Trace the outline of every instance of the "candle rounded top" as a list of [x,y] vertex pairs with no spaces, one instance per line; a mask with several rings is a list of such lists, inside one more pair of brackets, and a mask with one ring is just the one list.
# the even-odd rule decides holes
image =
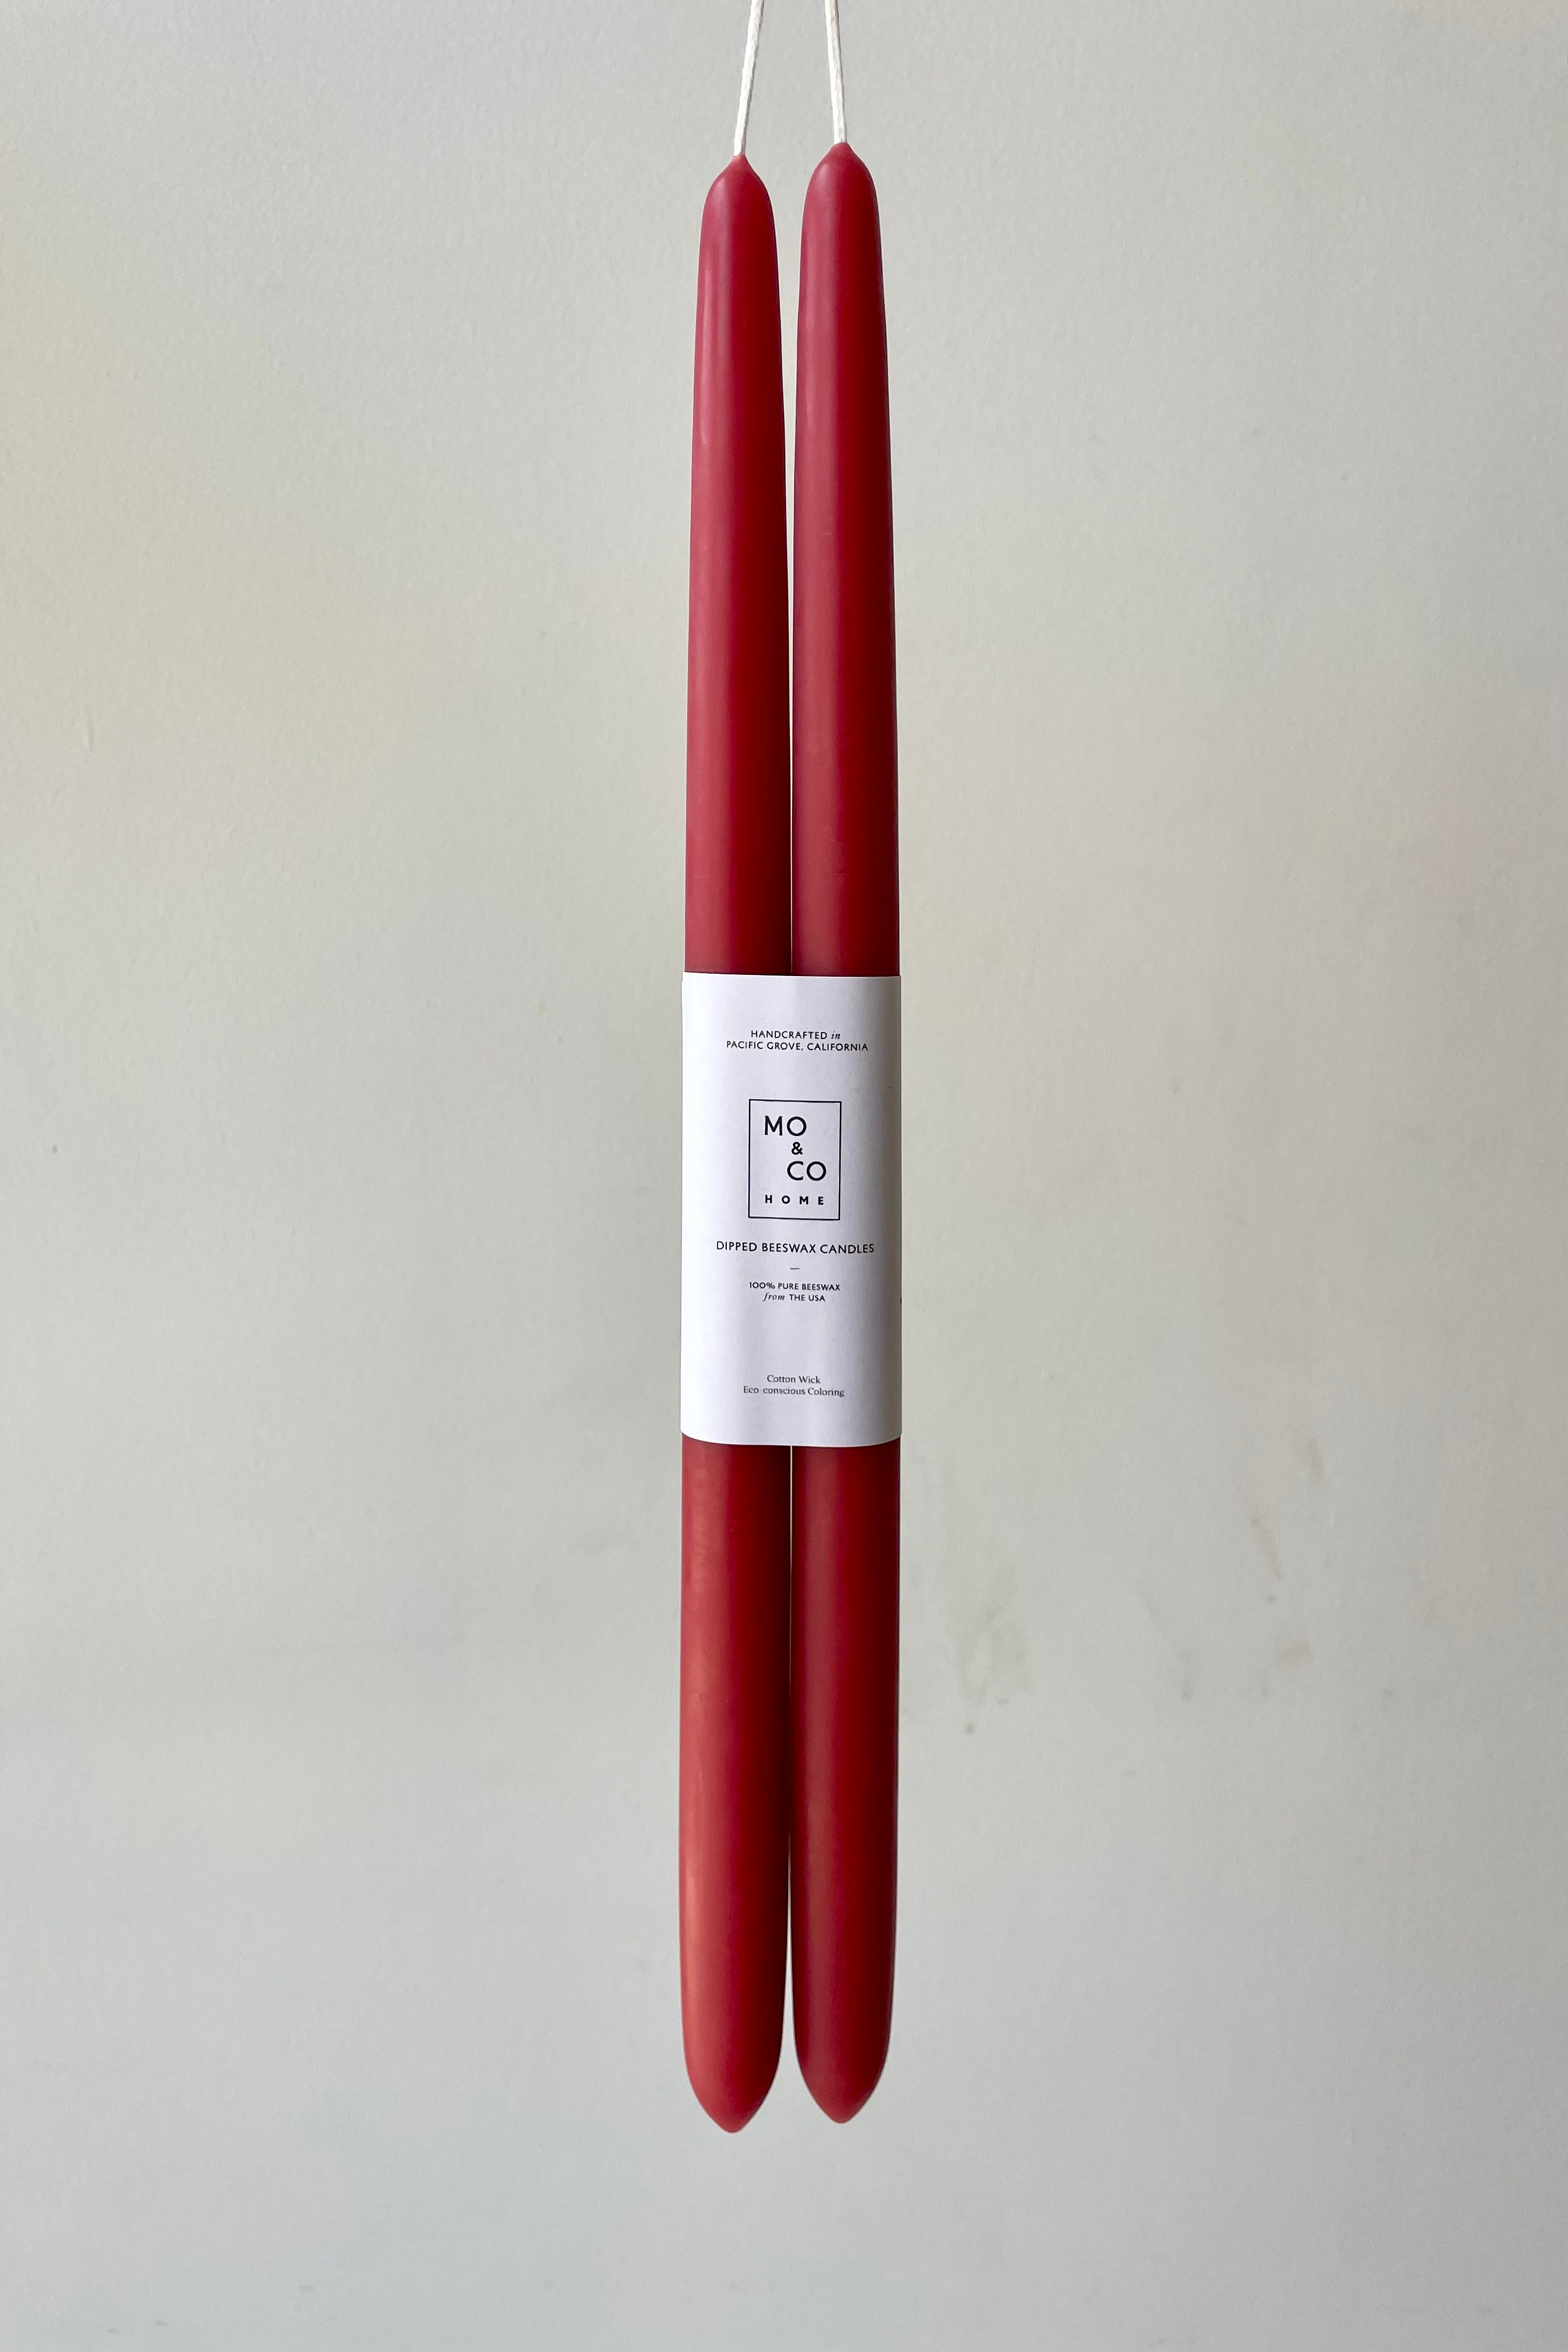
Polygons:
[[846,200],[868,199],[874,212],[876,208],[875,186],[868,167],[846,140],[832,145],[815,169],[808,185],[806,202],[810,204],[815,194],[821,200],[836,195]]
[[731,221],[749,215],[760,208],[772,225],[772,206],[766,187],[744,153],[734,156],[711,183],[704,206],[704,226],[711,216]]

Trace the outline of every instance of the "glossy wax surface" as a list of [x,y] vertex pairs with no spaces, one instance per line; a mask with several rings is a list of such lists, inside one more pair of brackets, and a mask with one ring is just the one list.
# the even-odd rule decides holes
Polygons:
[[[899,970],[896,713],[891,499],[885,329],[878,199],[867,167],[841,142],[819,164],[807,191],[802,234],[795,456],[793,951],[797,971],[888,975]],[[847,2121],[872,2092],[886,2059],[891,2015],[896,1898],[900,1451],[897,1445],[794,1451],[792,1934],[795,2026],[800,2064],[813,2095],[832,2117]]]
[[784,444],[777,265],[773,210],[763,184],[742,156],[721,173],[706,198],[700,248],[693,427],[689,646],[685,965],[690,971],[779,972],[790,969],[790,704]]
[[[692,462],[686,866],[686,969],[775,972],[789,969],[789,686],[784,425],[776,249],[772,208],[763,183],[741,158],[716,180],[705,205],[700,252]],[[683,2037],[689,2076],[708,2114],[733,2131],[757,2110],[775,2074],[782,2036],[787,1921],[790,1456],[784,1448],[722,1448],[683,1436],[679,1895]]]

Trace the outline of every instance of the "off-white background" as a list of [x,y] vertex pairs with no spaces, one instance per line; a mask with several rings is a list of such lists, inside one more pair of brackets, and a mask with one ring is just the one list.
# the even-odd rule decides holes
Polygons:
[[[843,2132],[808,2103],[787,2056],[773,2099],[737,2142],[690,2098],[679,2062],[674,1910],[679,965],[688,427],[697,220],[730,142],[742,0],[68,0],[0,5],[0,659],[4,767],[0,2342],[5,2352],[1554,2352],[1568,2307],[1568,6],[1545,0],[844,0],[851,130],[884,203],[897,467],[906,908],[908,1483],[900,1986],[884,2088]],[[791,318],[800,194],[828,134],[815,0],[773,0],[752,152],[773,189]]]

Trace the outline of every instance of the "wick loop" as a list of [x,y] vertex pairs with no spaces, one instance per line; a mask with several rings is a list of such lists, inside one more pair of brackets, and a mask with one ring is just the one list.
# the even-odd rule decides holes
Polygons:
[[[744,155],[756,69],[764,0],[751,0],[733,150],[736,158]],[[847,139],[841,50],[837,0],[825,0],[830,95],[834,143],[843,143]]]

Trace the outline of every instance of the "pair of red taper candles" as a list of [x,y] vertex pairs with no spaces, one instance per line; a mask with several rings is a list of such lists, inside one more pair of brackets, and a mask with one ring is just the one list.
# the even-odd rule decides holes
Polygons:
[[[892,976],[899,969],[893,568],[886,343],[878,205],[870,173],[841,139],[813,174],[803,215],[796,389],[793,742],[779,295],[773,211],[764,185],[740,153],[709,192],[700,256],[692,471],[685,961],[689,971]],[[847,2121],[874,2090],[886,2057],[891,2017],[896,1882],[900,1444],[844,1448],[718,1445],[683,1437],[679,1881],[683,2028],[688,2072],[703,2107],[730,2130],[748,2122],[771,2087],[782,2044],[786,1935],[790,1935],[796,2051],[807,2087],[830,2117]]]

